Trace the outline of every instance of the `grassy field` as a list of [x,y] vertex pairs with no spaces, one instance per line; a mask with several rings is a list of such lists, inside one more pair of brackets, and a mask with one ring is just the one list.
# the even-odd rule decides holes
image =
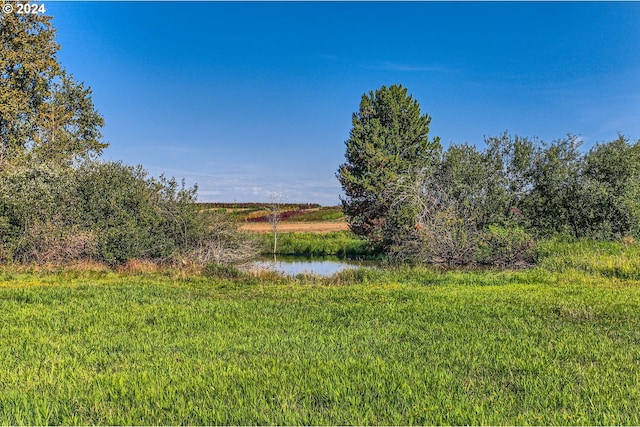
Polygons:
[[[344,215],[340,206],[332,206],[322,207],[316,204],[283,204],[279,205],[280,223],[292,222],[301,223],[342,222],[346,221]],[[224,213],[242,222],[257,223],[268,223],[271,212],[269,203],[198,203],[202,210]]]
[[[278,233],[313,233],[322,234],[348,230],[347,222],[340,206],[334,206],[322,207],[316,204],[283,204],[279,206],[280,216],[278,223]],[[199,203],[200,210],[224,214],[238,222],[242,231],[261,234],[272,233],[273,227],[269,221],[271,213],[269,204],[263,203]]]
[[442,271],[420,268],[346,271],[331,278],[281,278],[272,273],[229,280],[217,277],[192,277],[176,272],[142,275],[84,271],[48,272],[6,271],[0,275],[0,418],[2,424],[254,424],[640,424],[640,248],[609,243],[601,244],[547,242],[542,245],[539,267],[520,271]]
[[[347,231],[336,231],[338,232],[322,233],[311,232],[307,233],[285,233],[279,234],[277,252],[280,255],[313,256],[336,256],[342,258],[349,258],[353,259],[362,258],[370,258],[376,255],[373,250],[368,244],[366,240],[359,238],[352,233]],[[254,236],[259,242],[262,254],[269,254],[273,252],[273,235],[266,233]]]

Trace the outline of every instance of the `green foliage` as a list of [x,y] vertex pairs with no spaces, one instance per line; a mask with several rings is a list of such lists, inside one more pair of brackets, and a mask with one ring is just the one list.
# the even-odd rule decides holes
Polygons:
[[0,42],[2,53],[0,57],[0,172],[13,165],[19,165],[31,162],[43,162],[52,161],[59,165],[68,165],[75,160],[91,158],[99,154],[108,145],[101,142],[100,128],[104,122],[101,116],[95,111],[90,90],[74,80],[59,64],[56,57],[59,47],[55,42],[55,31],[51,24],[51,17],[40,14],[1,13],[0,18]]
[[588,230],[585,235],[593,237],[618,237],[630,234],[640,237],[640,140],[632,144],[627,137],[619,135],[617,139],[605,144],[598,144],[589,151],[585,158],[584,177],[590,184],[584,203],[591,208],[591,223],[584,227]]
[[54,38],[55,32],[51,25],[51,17],[33,14],[18,15],[2,13],[0,17],[0,40],[2,55],[0,55],[0,170],[4,169],[6,162],[15,162],[24,154],[25,145],[33,132],[32,123],[36,122],[35,118],[39,109],[47,95],[50,80],[61,70],[54,56],[59,48],[55,43]]
[[201,264],[212,262],[228,263],[250,256],[253,252],[246,238],[236,231],[236,224],[226,219],[200,213],[195,204],[196,188],[181,186],[173,179],[149,177],[144,169],[111,162],[90,162],[71,169],[41,165],[30,168],[15,169],[13,173],[0,176],[0,253],[5,261],[45,263],[89,259],[115,265],[137,258],[171,262],[180,258]]
[[491,185],[495,180],[494,176],[497,171],[496,168],[487,167],[486,157],[473,146],[464,144],[462,145],[452,145],[444,152],[435,177],[443,190],[453,199],[457,201],[458,209],[463,212],[465,217],[476,221],[481,225],[495,219],[495,215],[504,210],[504,206],[495,207],[500,201],[495,191],[490,191],[496,187]]
[[[460,204],[474,206],[475,211],[467,216],[477,219],[480,227],[517,221],[519,225],[540,236],[566,234],[577,238],[586,237],[605,239],[616,239],[626,235],[637,235],[640,219],[640,143],[629,143],[628,138],[621,136],[610,142],[596,145],[585,155],[580,150],[580,139],[571,135],[548,144],[517,137],[504,136],[487,140],[487,150],[481,155],[471,148],[461,150],[453,145],[445,154],[440,170],[448,171],[453,158],[461,174],[441,174],[442,185],[449,188],[450,193]],[[455,190],[460,181],[467,192]]]
[[577,238],[618,239],[625,236],[637,236],[640,226],[640,141],[632,145],[623,135],[611,142],[597,145],[586,155],[579,152],[580,140],[573,135],[549,144],[505,134],[499,137],[486,139],[487,147],[483,153],[468,145],[451,145],[443,154],[436,168],[428,173],[418,174],[417,184],[407,185],[401,181],[391,184],[390,198],[391,212],[415,212],[415,230],[395,226],[396,238],[388,251],[393,258],[401,261],[442,262],[452,265],[483,263],[506,265],[517,263],[529,263],[533,260],[534,236],[568,235]]
[[77,177],[75,191],[77,220],[84,228],[97,230],[98,242],[98,259],[109,264],[119,264],[134,258],[165,259],[176,253],[180,237],[178,227],[168,206],[174,199],[176,191],[189,191],[185,189],[177,190],[174,183],[163,182],[149,179],[146,172],[140,166],[134,167],[109,162],[87,164],[77,170]]
[[[449,266],[484,264],[505,266],[530,262],[530,253],[535,246],[535,240],[516,225],[516,214],[512,212],[509,219],[502,222],[503,226],[493,225],[482,227],[483,221],[493,219],[492,213],[487,212],[481,202],[489,191],[483,186],[491,181],[484,181],[469,179],[473,174],[468,174],[462,171],[473,169],[460,167],[460,160],[469,153],[479,160],[480,156],[476,151],[467,147],[454,147],[455,153],[463,156],[448,157],[446,167],[424,176],[413,187],[395,186],[391,193],[399,196],[393,202],[392,207],[413,206],[416,211],[414,229],[400,234],[388,251],[389,258],[394,262],[445,264]],[[525,236],[527,244],[520,245],[518,238]],[[497,218],[504,217],[498,213]],[[476,186],[475,190],[469,190]]]
[[547,236],[559,233],[570,233],[577,237],[581,236],[584,231],[584,205],[586,193],[582,183],[583,157],[579,150],[580,142],[576,137],[570,136],[567,138],[559,140],[540,148],[533,163],[533,169],[530,173],[533,184],[531,189],[525,196],[522,205],[523,212],[529,221],[531,227],[539,233]]
[[[41,165],[31,168],[16,168],[10,175],[0,175],[0,253],[4,261],[31,262],[45,262],[56,261],[66,253],[74,254],[80,258],[91,256],[95,247],[93,236],[84,230],[78,228],[69,217],[75,205],[69,195],[73,187],[73,176],[69,170],[65,170],[49,165]],[[70,244],[75,235],[78,239],[75,246]]]
[[513,226],[508,227],[495,225],[487,227],[482,234],[481,240],[478,244],[478,251],[477,258],[480,263],[501,266],[507,266],[520,265],[525,266],[535,262],[536,254],[536,243],[534,238],[521,227]]
[[[483,154],[484,162],[488,177],[484,181],[482,193],[486,194],[486,198],[483,221],[478,224],[481,228],[494,224],[502,224],[513,220],[514,208],[517,212],[523,209],[524,200],[534,187],[533,177],[534,169],[534,164],[540,153],[540,148],[537,140],[523,137],[509,135],[505,133],[498,137],[485,138],[487,148]],[[528,217],[518,217],[519,221],[526,221]]]
[[[359,111],[353,114],[350,136],[346,143],[346,163],[340,166],[337,175],[346,196],[342,201],[343,210],[348,219],[351,229],[355,234],[368,237],[372,242],[385,248],[392,244],[392,236],[401,228],[411,227],[410,223],[413,219],[411,209],[389,212],[389,198],[386,193],[390,184],[403,180],[408,183],[414,172],[429,168],[440,148],[439,139],[429,140],[428,136],[431,117],[421,114],[418,102],[400,85],[393,85],[388,88],[384,86],[374,92],[362,95]],[[388,215],[394,213],[393,219]]]
[[76,82],[72,76],[63,72],[51,84],[50,94],[38,113],[38,127],[33,134],[29,153],[33,160],[40,162],[51,162],[70,165],[73,161],[94,159],[109,145],[101,141],[102,136],[100,129],[104,124],[104,120],[96,111],[91,98],[92,92],[90,88],[85,88],[83,84]]

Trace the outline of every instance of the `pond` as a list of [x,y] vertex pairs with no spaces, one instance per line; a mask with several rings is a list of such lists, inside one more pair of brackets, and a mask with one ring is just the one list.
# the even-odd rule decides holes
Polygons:
[[248,267],[249,270],[255,270],[266,269],[280,272],[286,275],[293,276],[300,274],[312,274],[322,276],[330,276],[338,272],[346,269],[365,268],[370,268],[380,264],[375,261],[364,261],[340,259],[336,257],[309,258],[303,257],[277,257],[276,259],[272,258],[264,258],[258,261],[251,263]]

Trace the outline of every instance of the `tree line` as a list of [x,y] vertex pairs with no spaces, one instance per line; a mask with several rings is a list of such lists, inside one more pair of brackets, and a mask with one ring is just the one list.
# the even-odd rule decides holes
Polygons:
[[337,174],[345,193],[342,204],[353,232],[366,237],[379,249],[398,259],[455,264],[472,264],[476,263],[507,264],[532,262],[535,256],[534,247],[537,238],[561,235],[573,238],[614,239],[638,237],[640,233],[640,141],[632,142],[621,133],[615,140],[597,144],[586,152],[581,151],[581,139],[573,134],[548,143],[537,139],[507,134],[485,138],[483,150],[468,144],[452,144],[444,150],[439,138],[429,138],[430,116],[421,113],[419,103],[400,85],[391,85],[363,95],[358,112],[353,114],[350,136],[346,143],[346,162],[340,166]]

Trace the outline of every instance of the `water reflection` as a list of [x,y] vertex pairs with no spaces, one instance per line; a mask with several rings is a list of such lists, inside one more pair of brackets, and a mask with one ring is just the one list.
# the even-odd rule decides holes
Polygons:
[[294,276],[298,274],[312,274],[322,276],[330,276],[340,271],[347,269],[373,267],[376,263],[373,261],[366,261],[346,260],[332,257],[316,258],[287,257],[267,258],[254,262],[249,265],[249,270],[255,270],[266,269],[280,272],[286,275]]

